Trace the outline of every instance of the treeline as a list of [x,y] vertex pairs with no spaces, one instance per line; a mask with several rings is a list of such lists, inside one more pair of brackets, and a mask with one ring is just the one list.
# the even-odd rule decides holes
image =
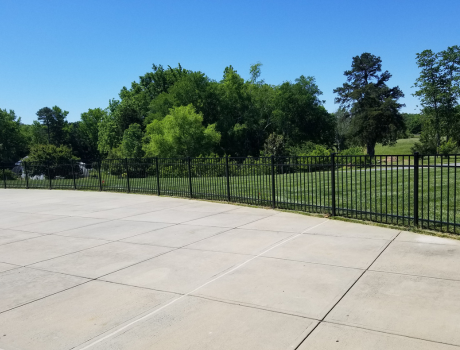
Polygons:
[[0,153],[2,162],[15,162],[26,156],[33,160],[51,160],[68,157],[83,159],[117,158],[222,156],[227,155],[242,157],[268,155],[326,155],[335,152],[362,154],[363,150],[373,156],[376,143],[391,144],[408,134],[421,134],[421,142],[415,148],[424,153],[435,153],[448,149],[452,151],[460,144],[459,78],[460,74],[460,47],[454,46],[438,53],[428,50],[416,55],[421,73],[415,84],[422,107],[420,114],[402,114],[400,99],[405,96],[399,88],[387,85],[392,75],[387,71],[383,71],[381,58],[368,53],[353,57],[351,69],[344,72],[347,82],[333,91],[338,95],[335,100],[340,106],[336,113],[330,113],[324,108],[320,90],[312,76],[301,76],[293,82],[287,81],[279,85],[268,85],[261,77],[261,63],[250,66],[250,79],[244,80],[232,66],[226,67],[220,81],[212,80],[202,72],[187,70],[179,64],[176,68],[153,65],[152,70],[131,84],[130,88],[123,87],[117,99],[110,100],[107,108],[88,109],[77,122],[67,122],[68,112],[56,106],[43,108],[37,111],[37,120],[30,125],[23,124],[13,111],[0,110]]

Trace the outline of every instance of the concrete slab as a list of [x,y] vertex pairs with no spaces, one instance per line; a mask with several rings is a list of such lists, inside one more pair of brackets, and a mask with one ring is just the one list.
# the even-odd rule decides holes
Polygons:
[[75,229],[60,232],[59,235],[77,237],[100,239],[114,241],[122,239],[171,226],[172,224],[163,223],[145,222],[115,220],[113,221],[108,221]]
[[27,265],[54,258],[81,250],[90,248],[99,245],[108,243],[107,241],[68,237],[64,237],[52,235],[48,235],[21,241],[15,242],[0,246],[0,261],[3,262],[19,265]]
[[259,215],[245,214],[247,213],[239,214],[235,214],[231,212],[223,213],[217,214],[192,221],[187,223],[191,225],[214,226],[221,227],[235,228],[264,218],[266,216]]
[[342,237],[327,236],[303,234],[267,252],[264,256],[300,261],[364,269],[368,268],[371,264],[388,244],[389,242],[385,240],[366,239]]
[[[182,247],[207,238],[228,230],[228,228],[214,227],[189,225],[185,224],[178,224],[157,230],[127,238],[122,241],[143,244],[147,244],[170,247]],[[163,225],[171,225],[169,224],[160,224]]]
[[113,242],[103,245],[88,249],[78,252],[31,265],[31,267],[84,277],[91,278],[96,278],[111,273],[140,262],[168,252],[169,248],[118,242]]
[[161,208],[155,208],[157,209],[149,208],[145,208],[143,209],[139,208],[123,207],[121,208],[110,209],[108,210],[95,211],[88,213],[83,214],[80,216],[113,220],[116,219],[120,219],[132,216],[136,216],[157,210],[164,210]]
[[230,212],[233,214],[247,214],[265,216],[270,216],[275,215],[280,213],[281,212],[272,209],[260,208],[252,207],[240,206],[234,205],[234,209]]
[[235,206],[228,204],[211,202],[197,201],[190,200],[189,202],[183,205],[176,207],[177,210],[190,211],[204,212],[213,213],[218,213],[230,211],[235,209]]
[[404,231],[399,234],[395,241],[404,241],[418,243],[442,244],[453,245],[460,246],[460,239],[453,239],[428,235],[421,234],[410,232]]
[[21,266],[10,264],[4,263],[0,263],[0,273],[3,272],[18,268]]
[[257,221],[240,227],[244,229],[265,230],[272,231],[289,232],[300,233],[327,220],[320,218],[294,214],[288,215],[282,213],[262,219]]
[[368,238],[375,239],[382,239],[391,240],[398,235],[400,231],[377,226],[352,223],[339,220],[330,220],[324,224],[314,228],[308,233],[333,236],[344,237]]
[[36,223],[55,220],[56,219],[62,218],[62,216],[55,215],[37,214],[23,213],[15,212],[11,212],[6,215],[0,215],[0,228],[4,229],[13,228],[19,226]]
[[321,319],[356,280],[362,274],[361,270],[267,258],[257,258],[247,264],[198,290],[194,294],[219,300],[236,302],[246,305],[317,319]]
[[[277,313],[191,297],[186,297],[171,306],[167,311],[163,310],[142,322],[131,327],[91,347],[90,350],[135,350],[156,349],[179,350],[185,349],[192,350],[237,349],[265,350],[294,349],[317,323],[313,320]],[[82,349],[83,345],[76,349]],[[92,343],[88,342],[84,346]]]
[[5,311],[33,301],[67,289],[89,281],[88,279],[60,274],[51,272],[41,271],[34,269],[21,267],[1,273],[0,274],[0,305],[0,313]]
[[9,229],[0,229],[0,245],[6,244],[14,242],[42,236],[42,234],[34,233],[30,232],[26,232]]
[[196,249],[234,253],[256,255],[267,249],[269,247],[291,236],[293,233],[266,231],[247,230],[239,229],[233,229],[203,240],[199,242],[190,245],[186,248],[192,249]]
[[[263,349],[296,348],[316,323],[308,319],[321,319],[334,306],[328,317],[307,339],[302,347],[328,349],[340,343],[340,348],[424,348],[448,350],[439,343],[460,345],[458,329],[460,310],[458,270],[459,241],[402,232],[393,240],[397,231],[382,228],[270,210],[184,199],[119,193],[79,191],[0,190],[0,244],[0,303],[17,305],[0,313],[0,349],[78,349],[84,343],[107,335],[122,326],[134,323],[115,336],[95,346],[105,349]],[[386,243],[388,247],[372,267],[386,272],[367,271],[359,281],[353,284]],[[87,282],[87,278],[71,276],[76,273],[93,278],[108,273],[107,281]],[[323,329],[331,316],[340,329]],[[304,232],[300,236],[275,247],[281,239]],[[28,226],[39,233],[15,230],[14,226]],[[157,310],[160,304],[165,307],[143,321],[136,320]],[[270,247],[270,257],[253,257]],[[54,214],[59,211],[66,216],[41,214],[41,208]],[[197,296],[180,296],[193,291]],[[158,250],[167,251],[164,255],[155,255]],[[72,278],[84,283],[72,285]],[[53,269],[62,273],[46,271],[41,268]],[[130,214],[139,217],[128,221]],[[20,265],[36,264],[35,268]]]
[[13,349],[55,350],[70,349],[139,315],[158,306],[174,296],[170,294],[97,281],[92,281],[4,313],[0,314],[0,326],[3,335],[0,339],[0,348]]
[[187,293],[207,282],[222,272],[244,261],[248,257],[243,255],[214,252],[183,249],[179,249],[114,273],[106,276],[101,279],[105,280],[135,286],[150,288],[158,290],[180,293]]
[[369,271],[361,278],[326,318],[326,321],[361,327],[372,330],[380,331],[433,341],[456,345],[460,345],[460,334],[457,329],[460,322],[460,281],[455,281]]
[[57,233],[68,230],[82,227],[97,224],[106,221],[106,220],[92,218],[72,217],[64,217],[55,220],[24,225],[19,226],[15,227],[16,230],[20,230],[38,233],[46,234]]
[[297,350],[387,350],[391,349],[412,350],[458,350],[459,347],[411,338],[385,333],[378,332],[347,326],[325,323],[321,323],[307,338]]
[[371,270],[406,274],[431,277],[460,280],[460,269],[453,269],[452,266],[460,266],[460,246],[453,245],[418,243],[398,241],[390,245],[371,267]]
[[92,213],[94,210],[87,207],[83,205],[70,205],[66,202],[64,206],[62,202],[57,207],[54,205],[50,207],[47,205],[43,205],[42,208],[41,214],[55,215],[75,217],[83,216]]
[[183,211],[176,209],[165,209],[167,210],[156,211],[134,216],[130,216],[122,220],[135,221],[160,222],[165,223],[174,223],[176,224],[193,220],[207,216],[211,215],[214,213],[199,212],[187,211]]

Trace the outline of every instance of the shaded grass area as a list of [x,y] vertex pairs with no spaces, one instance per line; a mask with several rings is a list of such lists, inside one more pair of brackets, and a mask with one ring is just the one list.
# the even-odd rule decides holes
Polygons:
[[[332,212],[333,201],[332,176],[331,171],[291,172],[276,175],[262,174],[231,176],[228,181],[225,176],[181,177],[162,177],[126,178],[102,173],[101,179],[94,177],[74,179],[51,179],[51,187],[58,189],[100,190],[113,191],[167,195],[233,202],[263,206],[272,206],[274,201],[276,207],[282,209],[328,214]],[[346,217],[395,225],[414,226],[414,169],[408,166],[395,169],[376,166],[372,168],[342,167],[335,172],[335,201],[336,215]],[[460,174],[456,167],[431,167],[421,166],[419,172],[419,227],[446,232],[460,233]],[[50,180],[28,180],[28,188],[50,188]],[[27,185],[24,179],[6,181],[7,187],[25,188]],[[273,198],[273,188],[276,194]]]

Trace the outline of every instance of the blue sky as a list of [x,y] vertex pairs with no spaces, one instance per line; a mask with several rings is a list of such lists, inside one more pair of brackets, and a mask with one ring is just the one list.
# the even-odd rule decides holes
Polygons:
[[118,97],[119,90],[151,69],[152,63],[175,66],[180,62],[184,68],[202,71],[213,79],[220,80],[225,66],[232,65],[246,79],[249,75],[249,65],[262,62],[262,79],[271,84],[279,84],[287,80],[292,81],[300,75],[314,76],[323,94],[326,108],[331,112],[336,110],[332,90],[345,82],[343,72],[350,67],[352,57],[367,51],[383,59],[383,67],[393,75],[389,85],[399,85],[405,94],[406,112],[416,111],[417,99],[411,96],[414,91],[411,87],[418,74],[414,55],[425,49],[439,51],[451,46],[460,44],[460,0],[416,1],[342,1],[335,0],[307,1],[218,1],[93,1],[52,1],[0,0],[0,46],[0,109],[14,109],[26,124],[36,119],[35,112],[42,107],[56,105],[70,112],[68,119],[75,122],[87,108],[107,107],[109,99]]

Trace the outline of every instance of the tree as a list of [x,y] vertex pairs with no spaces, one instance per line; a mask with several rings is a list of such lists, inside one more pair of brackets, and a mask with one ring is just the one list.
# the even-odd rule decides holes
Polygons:
[[407,113],[403,113],[404,122],[406,126],[407,130],[408,133],[413,134],[420,134],[422,130],[422,118],[420,114]]
[[332,145],[334,141],[335,125],[335,120],[334,116],[328,113],[324,107],[320,97],[322,93],[316,83],[314,77],[310,77],[300,76],[294,83],[288,82],[283,83],[276,89],[275,106],[273,113],[273,119],[275,132],[284,135],[289,146],[293,146],[306,141],[310,141],[320,144]]
[[[456,108],[460,94],[460,46],[452,46],[446,50],[436,53],[431,50],[425,50],[417,54],[417,65],[421,70],[419,76],[413,86],[419,89],[413,95],[419,97],[423,108],[422,111],[426,118],[422,132],[423,139],[427,142],[434,145],[438,150],[444,136],[444,141],[450,137],[454,137],[460,145],[460,137],[458,136],[459,126],[458,127],[460,117]],[[433,141],[428,140],[432,137],[434,137]]]
[[98,139],[97,148],[100,154],[106,155],[113,149],[119,146],[120,142],[121,142],[123,133],[117,122],[116,118],[113,113],[120,101],[112,100],[109,104],[109,113],[102,115],[101,119],[98,124]]
[[[31,148],[28,157],[24,161],[33,165],[28,167],[31,172],[29,175],[44,175],[48,177],[54,178],[58,176],[69,178],[73,177],[72,167],[70,166],[71,162],[80,159],[72,154],[72,150],[68,147],[64,145],[58,146],[51,144],[44,144],[40,145],[36,145]],[[74,167],[74,172],[79,171],[79,167]]]
[[264,155],[267,156],[273,155],[273,156],[277,157],[285,155],[286,150],[285,149],[284,139],[282,135],[278,135],[275,133],[271,133],[273,134],[270,134],[266,141],[264,145]]
[[68,134],[68,123],[66,117],[69,112],[61,109],[57,106],[51,107],[53,108],[45,107],[40,109],[37,113],[38,119],[47,129],[48,143],[58,146],[66,143]]
[[16,116],[13,110],[8,111],[0,109],[0,162],[15,162],[27,153],[27,139],[21,128],[21,119]]
[[391,88],[386,85],[392,75],[387,71],[381,73],[381,58],[369,53],[363,53],[362,55],[353,57],[352,65],[352,69],[344,72],[344,74],[347,78],[347,82],[341,87],[334,89],[333,92],[338,94],[334,101],[350,112],[351,120],[351,134],[358,144],[367,148],[367,154],[371,156],[375,155],[375,147],[376,143],[381,143],[385,145],[395,143],[397,139],[398,131],[404,129],[404,122],[399,109],[405,105],[398,102],[398,100],[405,96],[398,86]]
[[335,145],[338,152],[342,151],[343,149],[347,148],[350,135],[350,116],[347,110],[343,108],[339,108],[334,114],[336,118],[335,141]]
[[203,125],[203,115],[197,114],[193,105],[172,108],[167,116],[161,120],[155,120],[147,126],[146,130],[144,151],[145,150],[147,156],[174,157],[196,157],[200,155],[207,155],[211,153],[216,145],[220,140],[221,135],[216,131],[214,123],[205,127]]
[[122,141],[121,145],[122,153],[125,158],[136,158],[138,159],[144,157],[144,152],[142,148],[143,145],[142,140],[143,135],[141,126],[135,123],[130,125],[128,129],[125,130]]

